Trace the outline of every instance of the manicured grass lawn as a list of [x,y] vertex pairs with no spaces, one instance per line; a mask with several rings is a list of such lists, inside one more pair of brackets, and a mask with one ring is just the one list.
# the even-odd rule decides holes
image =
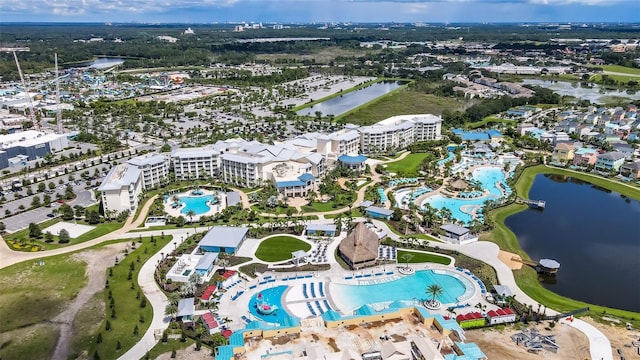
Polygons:
[[445,265],[449,265],[451,262],[451,258],[445,257],[439,255],[420,252],[416,252],[403,250],[398,250],[397,255],[398,263],[406,263],[402,256],[408,255],[412,255],[411,259],[407,262],[412,263],[436,263]]
[[[124,225],[124,223],[116,222],[109,222],[89,226],[96,226],[93,230],[83,234],[76,238],[71,238],[69,243],[63,244],[58,243],[58,237],[54,235],[53,238],[53,242],[47,244],[44,240],[44,229],[63,220],[57,218],[45,222],[39,225],[40,229],[43,230],[43,236],[39,239],[33,241],[33,243],[39,245],[45,250],[50,250],[64,247],[80,243],[97,238],[120,228]],[[31,251],[31,248],[28,246],[31,242],[28,228],[12,234],[4,236],[5,240],[9,240],[18,241],[22,238],[27,239],[27,247],[14,250],[27,251]],[[79,221],[79,223],[89,225],[82,221]],[[73,220],[69,220],[68,222],[73,222]]]
[[441,97],[416,91],[410,88],[406,88],[387,95],[374,102],[340,118],[340,122],[350,123],[362,125],[369,125],[392,116],[399,115],[418,114],[429,113],[439,115],[446,109],[450,109],[454,111],[462,108],[463,103],[453,98]]
[[631,74],[640,75],[640,69],[636,68],[626,67],[618,65],[602,65],[597,67],[601,68],[605,71],[615,72],[620,73]]
[[255,254],[258,259],[268,262],[277,262],[291,259],[291,253],[298,250],[308,251],[311,249],[311,245],[294,237],[288,236],[275,236],[262,241],[257,249]]
[[405,157],[405,158],[395,162],[387,163],[387,171],[394,173],[402,173],[407,175],[416,174],[422,161],[428,154],[426,153],[412,153]]
[[[343,207],[348,205],[343,205],[341,206],[332,201],[327,201],[329,202],[316,202],[310,203],[304,206],[303,207],[304,211],[307,212],[323,212],[332,211]],[[334,204],[336,205],[334,208]]]
[[[106,317],[97,331],[102,334],[102,343],[96,344],[97,333],[92,337],[90,347],[85,344],[84,348],[89,348],[89,355],[93,356],[96,350],[101,359],[114,359],[119,357],[140,340],[150,324],[153,314],[152,306],[145,298],[137,282],[138,273],[146,260],[171,241],[172,236],[165,236],[164,241],[158,237],[154,237],[157,241],[156,245],[150,242],[150,238],[142,238],[142,244],[138,243],[138,238],[131,239],[126,241],[136,241],[137,249],[131,252],[112,268],[113,274],[106,277],[110,285],[105,290]],[[113,309],[110,305],[109,293],[113,294]],[[111,329],[106,331],[107,322],[109,322]],[[139,331],[134,335],[134,329],[137,325]],[[118,341],[121,345],[121,349],[117,350]],[[111,315],[115,309],[115,318]],[[143,316],[144,322],[140,321]],[[110,270],[106,270],[108,275]]]
[[602,81],[603,76],[606,76],[611,79],[615,80],[619,83],[626,83],[630,81],[633,81],[640,82],[640,76],[616,74],[596,74],[592,76],[591,76],[589,80],[598,83]]
[[16,264],[0,270],[0,343],[5,344],[0,347],[0,358],[7,359],[46,359],[50,357],[57,341],[58,328],[45,323],[60,314],[86,284],[87,280],[85,276],[86,263],[75,259],[72,255],[67,254],[53,257],[43,258],[44,266],[36,265],[36,261],[29,261]]
[[[533,299],[550,308],[560,311],[573,310],[585,307],[591,308],[589,314],[596,318],[605,312],[609,315],[620,317],[634,324],[634,328],[640,325],[640,313],[598,306],[560,296],[544,288],[538,281],[536,271],[528,267],[524,267],[520,270],[514,271],[514,275],[519,287]],[[519,196],[526,198],[536,175],[546,173],[570,176],[636,199],[640,199],[640,191],[626,186],[620,183],[592,175],[538,165],[525,170],[515,185],[515,189]],[[497,243],[501,249],[519,254],[525,258],[529,258],[521,248],[515,235],[504,223],[505,218],[525,209],[527,205],[518,205],[514,204],[491,211],[488,215],[497,225],[491,233],[482,234],[481,239]]]
[[466,127],[470,129],[474,129],[485,126],[492,123],[503,123],[512,125],[516,124],[516,120],[498,118],[493,116],[489,116],[480,121],[466,124]]
[[528,193],[530,188],[533,183],[534,179],[537,174],[552,174],[569,176],[578,179],[585,181],[598,186],[621,194],[635,199],[640,200],[640,187],[631,187],[626,184],[613,180],[608,179],[595,175],[564,169],[550,167],[546,167],[542,165],[537,165],[526,169],[521,176],[516,185],[516,190],[521,196],[528,197]]

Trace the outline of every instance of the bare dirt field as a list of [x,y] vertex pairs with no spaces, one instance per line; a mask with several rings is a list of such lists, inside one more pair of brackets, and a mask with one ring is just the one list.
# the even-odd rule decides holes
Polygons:
[[[616,325],[613,324],[599,323],[588,317],[581,317],[580,319],[585,321],[599,329],[610,340],[613,351],[613,358],[618,360],[621,356],[627,359],[640,359],[639,348],[632,345],[632,341],[640,341],[640,330],[628,330],[624,327],[624,323]],[[620,355],[618,352],[620,349]]]
[[545,322],[538,325],[529,325],[529,327],[535,327],[541,334],[548,335],[555,335],[556,342],[560,347],[559,351],[555,353],[548,351],[538,354],[528,352],[523,346],[519,346],[515,344],[509,336],[518,333],[524,324],[506,326],[503,330],[495,330],[491,329],[467,330],[465,334],[467,341],[476,343],[489,359],[504,359],[533,360],[539,359],[564,360],[579,360],[590,359],[589,346],[588,338],[584,334],[568,325],[559,323],[553,328],[545,330],[549,323]]
[[95,294],[104,288],[106,277],[106,269],[114,264],[115,256],[123,251],[129,245],[125,242],[115,244],[106,246],[98,250],[83,251],[74,255],[75,258],[87,263],[86,275],[89,280],[86,286],[82,289],[74,300],[62,313],[55,317],[52,321],[60,325],[60,333],[54,354],[51,359],[58,360],[63,360],[68,358],[71,339],[74,336],[73,321],[78,313],[89,301]]
[[[177,350],[175,359],[182,360],[208,360],[212,359],[211,350],[207,348],[202,347],[200,351],[196,350],[194,344],[185,349]],[[167,360],[171,359],[171,352],[167,352],[160,355],[155,360]]]

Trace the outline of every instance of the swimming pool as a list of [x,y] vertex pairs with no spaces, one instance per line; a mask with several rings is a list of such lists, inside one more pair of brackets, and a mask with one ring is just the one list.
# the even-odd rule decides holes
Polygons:
[[[507,186],[505,175],[502,169],[495,167],[481,167],[473,170],[472,174],[472,178],[480,183],[483,190],[488,190],[489,195],[471,198],[451,198],[440,195],[435,195],[425,200],[420,206],[428,204],[437,209],[441,209],[446,208],[450,210],[453,218],[463,223],[471,223],[473,219],[472,212],[480,210],[486,201],[490,200],[494,200],[504,196],[502,190],[498,188],[496,184],[500,182],[507,193],[511,193],[511,189]],[[482,216],[479,216],[479,220],[482,220]]]
[[189,196],[179,197],[180,201],[186,205],[179,211],[183,214],[188,214],[189,210],[193,210],[197,216],[208,212],[211,208],[207,205],[214,197],[214,195],[207,195],[203,196]]
[[431,295],[427,294],[426,289],[433,284],[437,284],[441,286],[443,290],[442,294],[435,298],[443,304],[455,304],[461,296],[465,295],[467,288],[464,283],[454,276],[442,273],[436,273],[431,270],[421,270],[412,275],[406,276],[398,280],[372,285],[353,285],[330,283],[330,290],[331,296],[337,304],[338,302],[344,312],[350,309],[356,309],[366,304],[388,303],[396,301],[410,301],[415,300],[419,301],[430,299]]
[[[263,290],[253,295],[249,302],[249,311],[254,317],[263,321],[271,323],[277,323],[281,324],[284,323],[284,319],[289,316],[282,306],[281,300],[285,291],[287,290],[288,286],[284,285]],[[265,302],[272,306],[277,306],[277,310],[273,313],[268,315],[258,313],[257,308],[259,294],[262,298],[261,302]]]

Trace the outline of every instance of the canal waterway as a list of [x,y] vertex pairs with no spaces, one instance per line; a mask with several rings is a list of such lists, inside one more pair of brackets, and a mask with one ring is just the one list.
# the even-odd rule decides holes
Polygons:
[[308,116],[314,116],[318,110],[324,115],[332,115],[337,116],[364,104],[390,92],[405,84],[403,82],[393,81],[382,81],[370,85],[364,88],[349,92],[314,105],[297,111],[297,115]]
[[576,179],[557,175],[537,175],[530,191],[528,198],[546,200],[545,210],[530,209],[508,217],[504,222],[516,235],[523,250],[535,261],[544,258],[556,259],[561,265],[559,272],[553,279],[542,283],[544,287],[556,293],[570,298],[604,306],[640,312],[640,202]]

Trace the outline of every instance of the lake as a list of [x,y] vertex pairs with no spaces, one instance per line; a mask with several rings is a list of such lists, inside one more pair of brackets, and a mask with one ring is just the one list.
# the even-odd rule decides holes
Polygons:
[[640,202],[622,197],[619,193],[611,192],[573,178],[556,175],[537,175],[528,196],[532,199],[546,200],[546,210],[530,209],[508,217],[504,222],[515,233],[522,248],[535,262],[542,258],[552,258],[560,262],[561,267],[551,282],[543,282],[544,287],[558,294],[574,299],[609,307],[640,312]]
[[315,116],[316,111],[320,111],[324,115],[332,115],[337,116],[377,98],[394,90],[405,84],[404,82],[392,81],[385,81],[372,84],[364,88],[347,93],[330,99],[298,111],[296,114],[306,116]]
[[118,58],[112,58],[107,57],[103,58],[98,58],[93,61],[83,63],[78,66],[82,67],[86,67],[96,69],[104,69],[112,67],[124,63],[124,59]]
[[581,83],[578,82],[574,83],[563,81],[547,81],[535,79],[524,79],[523,83],[550,89],[562,96],[568,95],[580,99],[589,101],[596,104],[602,104],[606,102],[602,97],[611,97],[609,96],[622,97],[635,100],[640,100],[640,92],[635,92],[634,94],[630,94],[623,90],[605,90],[594,84],[592,87],[582,87]]

